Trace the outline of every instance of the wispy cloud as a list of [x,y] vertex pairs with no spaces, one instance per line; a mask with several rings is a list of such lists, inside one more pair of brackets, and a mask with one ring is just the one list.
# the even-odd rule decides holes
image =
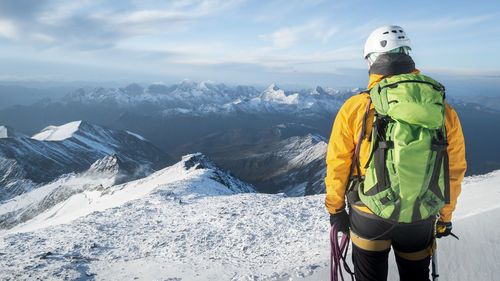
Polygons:
[[11,21],[5,20],[0,20],[0,37],[3,37],[9,39],[17,39],[18,37],[18,32],[17,28]]
[[[112,6],[112,2],[108,3],[97,0],[68,1],[58,0],[51,0],[31,1],[22,0],[18,1],[1,1],[0,8],[4,10],[0,12],[0,36],[10,39],[38,40],[44,43],[51,43],[77,49],[108,48],[115,46],[120,40],[136,36],[144,36],[162,34],[166,34],[173,31],[182,31],[187,29],[189,22],[214,14],[224,9],[242,2],[242,0],[182,0],[165,3],[157,3],[151,8],[143,6],[131,5],[124,1],[118,5]],[[18,3],[23,2],[27,7],[24,11]]]
[[261,35],[260,38],[266,40],[272,41],[273,48],[278,49],[287,49],[304,40],[319,40],[324,43],[334,35],[338,31],[338,27],[329,25],[323,20],[316,20],[316,19],[301,25],[281,28],[277,30],[270,34]]
[[465,17],[460,16],[454,17],[446,16],[438,17],[430,19],[428,18],[424,20],[414,21],[405,23],[405,27],[409,29],[418,30],[433,30],[439,32],[446,32],[447,30],[461,27],[474,25],[485,22],[490,20],[495,19],[500,15],[497,14],[488,14],[490,15],[485,15]]
[[[0,2],[0,58],[5,59],[32,61],[44,74],[47,68],[39,67],[51,62],[54,71],[62,65],[71,65],[70,69],[86,69],[132,71],[140,74],[165,73],[166,69],[176,72],[184,71],[184,76],[203,71],[210,74],[222,69],[232,74],[231,68],[274,73],[333,73],[335,69],[350,68],[365,68],[362,58],[362,50],[365,39],[374,28],[387,24],[399,24],[406,28],[415,45],[415,58],[419,58],[419,67],[440,65],[447,66],[497,68],[491,61],[491,54],[485,54],[486,48],[493,50],[498,46],[498,39],[491,35],[498,33],[498,15],[493,9],[481,8],[486,12],[468,11],[466,7],[436,4],[442,8],[441,13],[429,14],[415,2],[400,2],[409,11],[403,15],[396,15],[381,6],[366,7],[357,1],[325,1],[279,0],[259,1],[237,0],[116,0],[112,1],[94,0],[69,1],[65,0],[18,0]],[[8,75],[10,70],[4,67],[0,75]],[[365,17],[367,11],[376,16]],[[486,44],[475,44],[479,39]],[[92,74],[99,71],[87,71]],[[245,75],[254,75],[248,71]]]

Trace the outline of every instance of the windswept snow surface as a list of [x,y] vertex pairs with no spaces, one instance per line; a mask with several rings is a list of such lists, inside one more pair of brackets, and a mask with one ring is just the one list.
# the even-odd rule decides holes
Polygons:
[[[327,280],[329,275],[328,216],[323,204],[324,195],[300,197],[252,193],[236,194],[210,191],[214,182],[201,175],[203,170],[192,166],[186,176],[174,173],[166,177],[167,170],[158,171],[151,180],[151,185],[143,185],[138,181],[111,189],[108,194],[93,198],[92,202],[104,202],[105,196],[123,198],[129,193],[128,201],[119,203],[117,198],[106,208],[95,208],[87,215],[63,224],[45,225],[46,221],[40,219],[38,231],[27,231],[21,227],[14,232],[0,234],[0,279],[83,280],[313,280]],[[454,232],[461,237],[459,241],[448,237],[439,240],[438,246],[441,280],[496,280],[500,272],[500,226],[496,223],[500,212],[500,170],[485,176],[466,179],[454,218]],[[390,263],[390,280],[398,280],[394,263]],[[170,179],[168,184],[161,184],[160,180]],[[80,210],[81,205],[72,205]]]

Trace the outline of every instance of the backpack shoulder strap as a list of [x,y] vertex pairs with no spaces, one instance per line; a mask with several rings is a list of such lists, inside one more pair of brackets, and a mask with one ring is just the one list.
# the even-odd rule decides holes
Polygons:
[[[348,179],[350,180],[353,175],[354,170],[356,167],[358,181],[360,182],[362,181],[360,165],[359,160],[359,152],[362,141],[366,138],[366,123],[368,116],[370,108],[372,102],[371,98],[370,98],[366,109],[363,117],[361,130],[359,136],[358,141],[356,144],[355,150],[354,154],[352,158],[352,162],[350,172]],[[362,92],[359,94],[368,93],[368,95],[371,91],[367,90]]]

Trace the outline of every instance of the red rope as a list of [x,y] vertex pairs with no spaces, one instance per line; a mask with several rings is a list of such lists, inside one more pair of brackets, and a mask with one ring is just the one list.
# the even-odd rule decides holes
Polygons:
[[343,233],[340,244],[339,245],[338,232],[339,232],[335,224],[331,228],[330,234],[331,254],[330,266],[331,276],[330,281],[339,281],[338,276],[340,275],[342,281],[344,281],[344,278],[342,270],[341,261],[343,264],[344,270],[350,275],[352,280],[354,281],[354,274],[348,265],[347,260],[347,255],[349,246],[350,238],[350,233]]

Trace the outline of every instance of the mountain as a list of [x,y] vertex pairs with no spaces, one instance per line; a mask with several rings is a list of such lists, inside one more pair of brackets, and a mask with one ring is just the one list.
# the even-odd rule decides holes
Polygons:
[[[234,171],[240,176],[239,172],[225,164],[232,156],[228,154],[213,154],[211,146],[201,144],[210,139],[228,143],[225,139],[216,136],[226,135],[235,142],[227,145],[244,148],[249,143],[233,134],[239,130],[252,132],[256,134],[248,139],[262,139],[261,146],[274,136],[269,128],[292,123],[305,125],[310,130],[304,134],[302,131],[290,136],[303,136],[308,133],[328,138],[330,134],[336,113],[346,99],[360,91],[360,89],[342,90],[325,87],[294,91],[288,91],[274,84],[261,91],[249,86],[230,86],[206,81],[199,83],[185,80],[173,85],[154,84],[147,86],[132,84],[122,88],[96,88],[91,90],[81,89],[74,91],[59,101],[44,101],[28,106],[18,106],[0,110],[0,120],[22,132],[32,135],[38,132],[40,128],[52,124],[60,124],[82,119],[114,129],[132,131],[144,137],[159,148],[178,157],[185,154],[200,151],[211,157],[217,164]],[[468,164],[467,175],[480,174],[500,168],[500,151],[491,148],[496,147],[496,141],[500,136],[497,130],[492,130],[490,126],[500,119],[500,112],[478,104],[449,98],[448,101],[456,108],[463,126]],[[267,132],[271,133],[269,137],[262,136]],[[98,158],[94,158],[88,165]]]
[[500,135],[500,131],[495,129],[497,124],[500,119],[500,111],[492,109],[476,103],[457,103],[453,105],[459,116],[465,140],[467,166],[467,175],[477,175],[492,171],[500,168],[500,150],[496,148]]
[[28,137],[22,133],[17,132],[12,128],[8,126],[0,126],[0,138],[9,138],[24,137]]
[[[198,168],[199,161],[189,156],[177,164],[137,181],[100,190],[87,191],[69,198],[31,220],[9,230],[0,230],[0,280],[55,279],[80,280],[225,280],[267,280],[272,281],[295,280],[325,280],[329,278],[329,220],[324,205],[324,194],[301,197],[285,197],[279,194],[235,193],[211,177],[211,169]],[[466,178],[453,219],[453,230],[460,240],[448,237],[437,240],[440,277],[449,280],[495,280],[500,272],[500,266],[496,261],[500,247],[498,240],[500,228],[495,222],[500,212],[500,171],[480,177]],[[389,280],[397,280],[397,267],[392,260],[389,265]],[[351,260],[350,251],[345,259]]]
[[[45,99],[49,97],[56,98],[62,97],[67,94],[70,89],[68,86],[47,87],[47,85],[40,87],[40,85],[25,86],[11,85],[0,85],[0,109],[2,109],[17,105],[29,105],[34,103],[40,100]],[[25,85],[30,83],[21,83]],[[4,81],[0,83],[6,83]]]
[[[229,195],[239,193],[252,193],[256,190],[250,185],[232,176],[227,172],[220,169],[203,154],[197,153],[184,156],[180,162],[137,180],[119,184],[123,168],[117,156],[113,155],[98,160],[84,173],[63,175],[53,182],[13,198],[0,206],[0,228],[8,229],[18,225],[17,229],[36,228],[40,225],[60,223],[62,221],[70,221],[95,211],[105,208],[111,208],[142,197],[151,192],[160,192],[165,196],[180,202],[187,202],[199,197]],[[27,224],[19,225],[27,221]]]
[[150,113],[165,116],[187,115],[194,116],[204,116],[213,114],[220,115],[233,115],[241,112],[250,113],[272,113],[301,114],[308,115],[334,111],[338,109],[346,98],[355,92],[349,91],[342,91],[334,89],[318,87],[314,90],[304,90],[293,93],[286,93],[275,84],[270,85],[267,89],[259,93],[255,88],[247,86],[230,87],[223,84],[216,84],[209,82],[196,83],[185,80],[169,87],[159,84],[154,84],[144,88],[137,84],[132,84],[124,88],[112,88],[108,89],[98,88],[89,92],[82,89],[79,89],[68,95],[63,99],[66,104],[76,103],[81,104],[97,104],[129,109],[149,109]]
[[83,89],[79,89],[69,94],[63,98],[64,103],[97,104],[115,106],[122,108],[149,108],[156,111],[158,114],[171,112],[173,114],[186,112],[184,111],[195,112],[199,107],[204,108],[199,112],[204,112],[211,105],[217,104],[221,105],[233,101],[236,97],[243,98],[251,98],[259,93],[254,87],[245,86],[229,87],[223,84],[215,84],[207,81],[199,83],[195,83],[188,80],[183,80],[182,82],[169,86],[161,84],[153,84],[145,88],[139,85],[134,83],[122,88],[99,88],[89,91]]
[[133,178],[142,177],[173,162],[172,158],[139,135],[126,131],[113,130],[83,121],[77,121],[58,126],[49,126],[30,138],[22,137],[0,138],[0,186],[2,190],[0,200],[5,200],[29,190],[37,184],[50,182],[61,175],[73,172],[77,173],[86,170],[95,160],[114,154],[118,155],[121,162],[127,167],[128,177]]
[[291,123],[260,129],[240,129],[230,130],[220,133],[213,133],[195,142],[186,144],[180,148],[180,152],[193,150],[202,151],[209,156],[220,166],[226,169],[239,178],[254,185],[259,192],[270,193],[284,192],[289,196],[300,196],[321,193],[325,190],[323,180],[326,174],[326,165],[325,161],[327,144],[327,139],[318,134],[310,134],[316,130],[302,124]]
[[47,184],[43,184],[27,192],[25,192],[7,201],[0,206],[0,228],[10,228],[18,224],[29,220],[57,204],[66,200],[73,195],[89,190],[96,190],[108,188],[111,186],[125,182],[131,179],[129,175],[133,173],[134,168],[120,160],[118,155],[112,154],[96,161],[92,164],[88,170],[80,173],[71,173],[62,175],[55,180]]

